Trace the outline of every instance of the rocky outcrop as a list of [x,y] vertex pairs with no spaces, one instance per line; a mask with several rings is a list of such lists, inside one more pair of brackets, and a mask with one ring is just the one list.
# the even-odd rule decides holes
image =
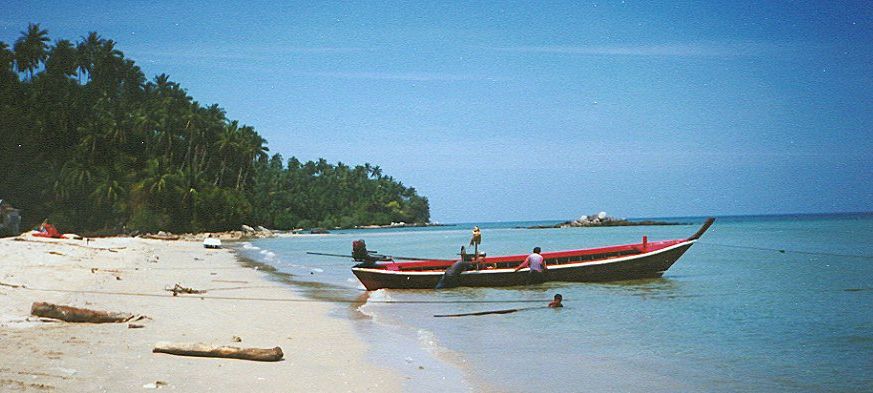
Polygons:
[[544,225],[528,227],[528,229],[562,228],[577,227],[597,227],[620,226],[640,226],[663,225],[683,225],[682,223],[658,221],[649,220],[643,221],[630,221],[626,219],[608,216],[606,212],[601,212],[591,215],[584,215],[575,220],[567,221],[553,225]]
[[261,226],[253,227],[246,225],[242,225],[240,231],[209,232],[176,234],[168,232],[161,231],[156,234],[149,233],[140,235],[140,237],[153,239],[164,240],[203,241],[206,237],[211,237],[223,240],[238,240],[254,238],[265,238],[275,236],[274,232]]

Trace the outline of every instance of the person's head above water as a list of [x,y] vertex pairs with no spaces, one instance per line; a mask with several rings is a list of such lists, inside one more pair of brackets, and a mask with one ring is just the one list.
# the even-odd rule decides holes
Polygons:
[[554,308],[563,307],[562,303],[562,295],[560,294],[556,294],[553,301],[548,304],[549,309],[550,308]]
[[539,254],[541,252],[541,248],[539,247],[534,247],[533,249],[533,253],[535,253]]

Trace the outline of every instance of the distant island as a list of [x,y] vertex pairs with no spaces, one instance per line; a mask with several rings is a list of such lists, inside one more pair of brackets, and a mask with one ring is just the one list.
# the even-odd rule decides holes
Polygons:
[[567,221],[552,225],[539,225],[526,227],[526,229],[542,229],[559,228],[582,227],[602,227],[625,226],[642,226],[665,225],[685,225],[684,223],[670,222],[649,220],[641,221],[630,221],[626,219],[608,216],[604,211],[593,215],[584,215],[575,220]]

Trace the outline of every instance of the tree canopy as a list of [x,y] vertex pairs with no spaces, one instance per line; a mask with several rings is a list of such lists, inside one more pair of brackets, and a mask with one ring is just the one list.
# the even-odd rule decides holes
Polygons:
[[123,227],[140,230],[207,231],[235,229],[244,223],[282,229],[317,226],[332,227],[400,222],[421,223],[429,221],[428,200],[369,163],[352,167],[341,162],[334,165],[322,160],[302,162],[292,156],[286,163],[280,154],[268,155],[267,141],[252,127],[227,118],[224,110],[216,104],[205,106],[192,99],[181,86],[162,73],[149,81],[139,67],[116,48],[116,42],[92,32],[75,43],[64,39],[51,43],[47,31],[32,23],[12,45],[0,41],[0,196],[22,210],[28,226],[47,218],[65,229],[80,231],[118,230]]

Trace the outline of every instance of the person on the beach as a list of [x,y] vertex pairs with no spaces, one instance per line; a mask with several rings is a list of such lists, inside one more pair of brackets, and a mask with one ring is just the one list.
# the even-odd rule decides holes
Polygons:
[[553,301],[548,304],[549,309],[550,308],[559,308],[563,307],[562,303],[562,295],[560,294],[556,294]]
[[527,280],[527,284],[533,284],[545,282],[545,273],[548,269],[546,265],[545,260],[541,254],[540,256],[541,248],[539,247],[535,247],[532,252],[514,271],[516,272],[525,267],[529,267],[530,271]]

